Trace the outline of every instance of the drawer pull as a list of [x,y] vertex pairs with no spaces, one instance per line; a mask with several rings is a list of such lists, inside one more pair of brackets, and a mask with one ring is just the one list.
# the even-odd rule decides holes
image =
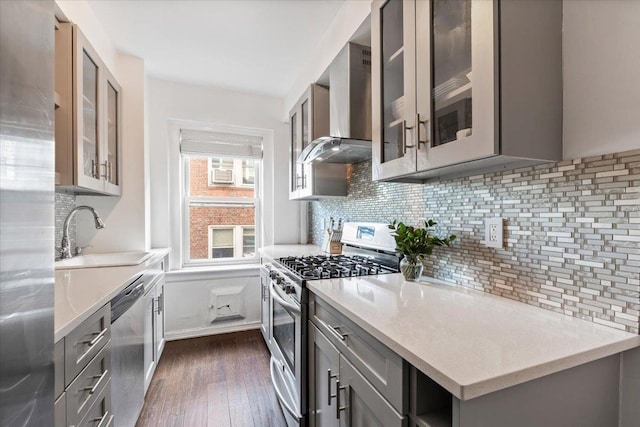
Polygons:
[[345,342],[347,335],[348,337],[349,333],[342,333],[338,330],[342,327],[340,326],[335,326],[335,327],[328,324],[326,324],[326,325],[331,333],[333,335],[337,338]]
[[334,378],[338,379],[338,375],[332,375],[331,370],[332,369],[328,369],[327,374],[327,391],[328,389],[327,395],[328,401],[327,405],[330,406],[332,398],[336,397],[338,395],[336,394],[332,394],[331,391],[331,380]]
[[100,375],[93,376],[94,379],[98,377],[98,379],[95,384],[91,387],[86,387],[82,389],[84,390],[89,390],[89,394],[94,394],[97,390],[98,386],[99,386],[103,379],[107,377],[109,371],[107,370],[106,370]]
[[89,348],[93,346],[97,343],[103,338],[107,331],[107,327],[100,332],[91,334],[96,336],[93,339],[89,340],[80,341],[81,344],[89,344]]
[[91,354],[93,347],[100,341],[104,338],[108,330],[107,328],[104,328],[96,337],[89,341],[80,341],[79,344],[88,344],[88,348],[77,360],[76,364],[80,364],[83,359],[87,356]]
[[[97,427],[103,427],[103,425],[109,425],[111,422],[111,418],[109,414],[109,411],[106,411],[104,415],[102,417],[93,419],[90,421],[94,422],[98,422],[99,420],[99,425],[98,423]],[[108,422],[106,424],[102,424],[106,422],[104,421]]]

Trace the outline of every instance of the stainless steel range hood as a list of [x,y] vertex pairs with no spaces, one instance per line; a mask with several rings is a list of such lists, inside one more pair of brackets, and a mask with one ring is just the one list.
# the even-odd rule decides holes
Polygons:
[[330,134],[319,138],[311,142],[302,152],[298,158],[298,162],[309,163],[334,163],[349,164],[361,162],[371,158],[372,119],[371,110],[371,51],[369,47],[349,42],[340,52],[330,65],[329,74]]

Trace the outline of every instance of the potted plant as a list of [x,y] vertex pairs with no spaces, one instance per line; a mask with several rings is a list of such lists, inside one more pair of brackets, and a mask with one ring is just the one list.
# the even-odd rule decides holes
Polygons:
[[396,243],[396,250],[405,256],[400,263],[400,269],[404,277],[408,281],[416,281],[420,278],[424,267],[422,263],[424,257],[432,254],[434,247],[439,246],[449,246],[456,238],[455,234],[445,238],[436,237],[430,234],[430,231],[437,223],[432,220],[424,221],[425,227],[421,228],[406,225],[402,222],[394,220],[388,227],[393,230],[391,234],[394,238]]

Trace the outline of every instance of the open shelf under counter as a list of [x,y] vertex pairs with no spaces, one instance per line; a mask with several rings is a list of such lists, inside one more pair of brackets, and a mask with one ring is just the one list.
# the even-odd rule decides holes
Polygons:
[[426,414],[420,415],[414,418],[414,422],[415,426],[420,427],[452,427],[452,412],[451,408],[443,408],[443,409]]

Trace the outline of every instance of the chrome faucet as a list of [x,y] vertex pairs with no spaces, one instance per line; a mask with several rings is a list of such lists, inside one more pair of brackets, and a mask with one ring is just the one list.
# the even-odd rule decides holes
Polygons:
[[97,212],[93,207],[83,205],[76,207],[70,211],[65,220],[63,227],[63,234],[60,248],[56,248],[60,251],[60,259],[64,259],[71,258],[72,256],[69,237],[69,230],[70,222],[73,217],[78,211],[83,210],[89,210],[93,214],[95,223],[95,229],[102,229],[105,227],[104,223],[100,217]]

